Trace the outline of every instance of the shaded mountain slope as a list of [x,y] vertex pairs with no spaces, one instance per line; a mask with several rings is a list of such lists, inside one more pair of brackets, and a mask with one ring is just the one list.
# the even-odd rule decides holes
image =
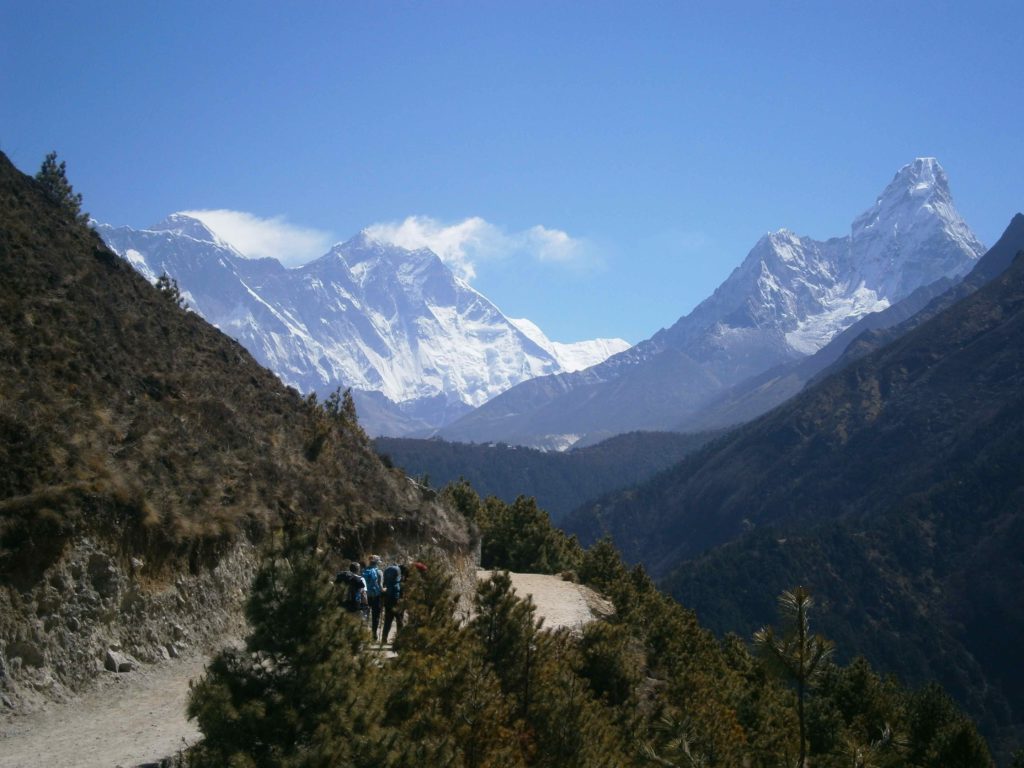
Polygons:
[[1017,213],[1001,237],[965,278],[934,298],[919,311],[897,323],[870,327],[856,337],[843,349],[843,353],[817,376],[822,376],[839,369],[853,361],[881,348],[909,332],[940,312],[948,308],[1005,272],[1010,266],[1018,252],[1024,248],[1024,214]]
[[1024,284],[1024,256],[1018,255],[1007,273],[890,344],[829,377],[768,414],[725,437],[639,488],[608,497],[572,515],[565,526],[586,539],[609,531],[631,559],[647,562],[677,596],[717,629],[745,632],[771,618],[773,594],[787,585],[807,582],[826,604],[825,628],[851,652],[865,652],[873,662],[914,682],[938,678],[975,714],[998,745],[1024,736],[1024,685],[1016,650],[1024,636],[1024,606],[1016,586],[1024,572]]
[[961,282],[945,277],[918,289],[902,300],[881,311],[868,314],[833,338],[827,345],[810,356],[772,369],[731,388],[726,393],[674,428],[686,432],[716,429],[746,422],[768,411],[796,394],[808,383],[857,359],[903,335],[933,315],[973,292],[1006,270],[1015,254],[1024,247],[1024,215],[1018,213],[999,239]]
[[373,441],[377,450],[413,476],[427,475],[433,485],[440,487],[464,477],[482,497],[495,496],[510,504],[520,495],[534,496],[541,508],[547,511],[556,522],[589,499],[614,489],[633,485],[674,464],[709,440],[710,434],[689,435],[670,433],[647,433],[637,432],[620,435],[594,445],[561,453],[504,445],[484,445],[395,438],[379,438]]
[[263,368],[238,344],[154,288],[85,226],[78,225],[32,181],[0,154],[0,693],[17,702],[75,687],[94,674],[112,647],[139,659],[154,658],[220,630],[234,617],[249,580],[257,546],[283,524],[315,520],[339,557],[411,545],[422,537],[457,552],[470,546],[464,524],[436,502],[425,500],[409,480],[381,465],[365,435],[345,409],[331,411],[306,401]]

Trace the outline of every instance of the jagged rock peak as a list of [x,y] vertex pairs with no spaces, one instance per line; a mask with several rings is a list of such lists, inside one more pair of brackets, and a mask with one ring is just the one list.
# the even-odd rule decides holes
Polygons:
[[851,228],[852,251],[850,268],[852,282],[859,281],[891,300],[898,300],[917,287],[940,277],[956,278],[966,273],[986,250],[976,238],[954,205],[946,173],[935,158],[917,158],[900,170],[871,207],[854,221]]
[[882,220],[887,224],[910,223],[915,219],[938,218],[949,224],[967,229],[953,205],[947,174],[937,160],[931,157],[921,157],[902,167],[876,200],[874,205],[855,220],[852,226],[853,238],[866,234]]
[[199,219],[182,212],[176,212],[148,228],[152,231],[166,231],[192,238],[199,241],[213,243],[219,245],[226,245],[210,228]]
[[430,263],[437,262],[438,266],[442,263],[440,257],[428,248],[411,249],[375,238],[364,229],[350,239],[335,244],[328,255],[333,255],[350,264],[372,261],[385,261],[394,265],[405,262]]

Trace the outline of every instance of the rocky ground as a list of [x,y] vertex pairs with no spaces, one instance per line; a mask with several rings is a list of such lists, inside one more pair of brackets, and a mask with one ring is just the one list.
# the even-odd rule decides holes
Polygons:
[[[36,768],[40,766],[63,766],[69,768],[126,768],[151,764],[174,754],[200,737],[197,729],[184,716],[190,681],[201,675],[206,658],[197,654],[150,664],[142,664],[126,673],[107,672],[86,692],[63,703],[50,703],[29,714],[0,717],[0,768]],[[521,596],[531,595],[546,628],[578,629],[596,617],[611,613],[611,605],[590,589],[555,576],[512,574],[514,587]],[[478,578],[486,578],[490,572],[478,571]]]

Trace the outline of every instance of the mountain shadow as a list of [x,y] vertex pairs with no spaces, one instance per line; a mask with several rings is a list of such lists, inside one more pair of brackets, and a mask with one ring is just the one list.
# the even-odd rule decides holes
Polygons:
[[516,446],[451,443],[436,439],[377,438],[373,443],[378,452],[413,476],[428,478],[437,488],[465,478],[481,496],[496,496],[510,504],[520,495],[532,496],[555,522],[590,499],[618,488],[634,485],[671,466],[712,439],[713,433],[690,434],[633,432],[614,437],[596,444],[564,452],[548,452]]
[[682,432],[693,432],[730,427],[750,421],[789,399],[810,383],[889,343],[992,280],[1007,269],[1014,255],[1024,247],[1024,215],[1017,214],[998,241],[977,262],[971,272],[960,281],[946,277],[919,288],[908,296],[882,311],[870,313],[836,336],[822,348],[808,357],[776,367],[736,385],[695,414],[672,428]]
[[1024,269],[1024,256],[1018,255],[1004,274],[884,347],[850,364],[770,413],[720,439],[643,486],[606,497],[570,515],[564,526],[587,541],[609,532],[629,559],[645,562],[674,594],[717,630],[745,633],[771,618],[774,596],[785,584],[806,583],[826,605],[825,631],[851,653],[865,653],[874,663],[916,684],[937,678],[980,720],[997,747],[1024,741],[1024,679],[1016,650],[1024,634],[1024,604],[1017,586],[1024,575]]

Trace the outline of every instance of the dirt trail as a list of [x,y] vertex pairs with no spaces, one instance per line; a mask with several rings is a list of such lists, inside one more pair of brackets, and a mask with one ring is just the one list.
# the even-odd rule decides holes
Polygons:
[[[190,681],[202,675],[206,658],[198,656],[144,666],[128,674],[104,674],[93,689],[67,703],[53,704],[30,715],[0,718],[0,768],[37,768],[45,765],[65,768],[128,768],[158,761],[197,741],[200,735],[194,724],[186,720],[185,709]],[[512,574],[513,585],[520,596],[531,595],[548,629],[564,627],[575,630],[612,610],[607,602],[591,590],[555,576]],[[490,572],[478,571],[478,579],[488,578]]]
[[[510,573],[512,585],[520,597],[531,596],[537,608],[537,616],[544,618],[544,629],[567,628],[571,630],[578,630],[599,616],[609,615],[613,611],[611,603],[587,587],[565,580],[558,576],[536,574]],[[489,578],[492,572],[481,570],[476,573],[480,581]]]
[[94,688],[68,703],[52,704],[41,710],[27,715],[0,720],[0,768],[35,768],[43,766],[60,766],[70,768],[126,768],[160,760],[198,740],[200,732],[184,717],[189,681],[202,675],[206,658],[192,657],[148,665],[126,674],[105,673]]

